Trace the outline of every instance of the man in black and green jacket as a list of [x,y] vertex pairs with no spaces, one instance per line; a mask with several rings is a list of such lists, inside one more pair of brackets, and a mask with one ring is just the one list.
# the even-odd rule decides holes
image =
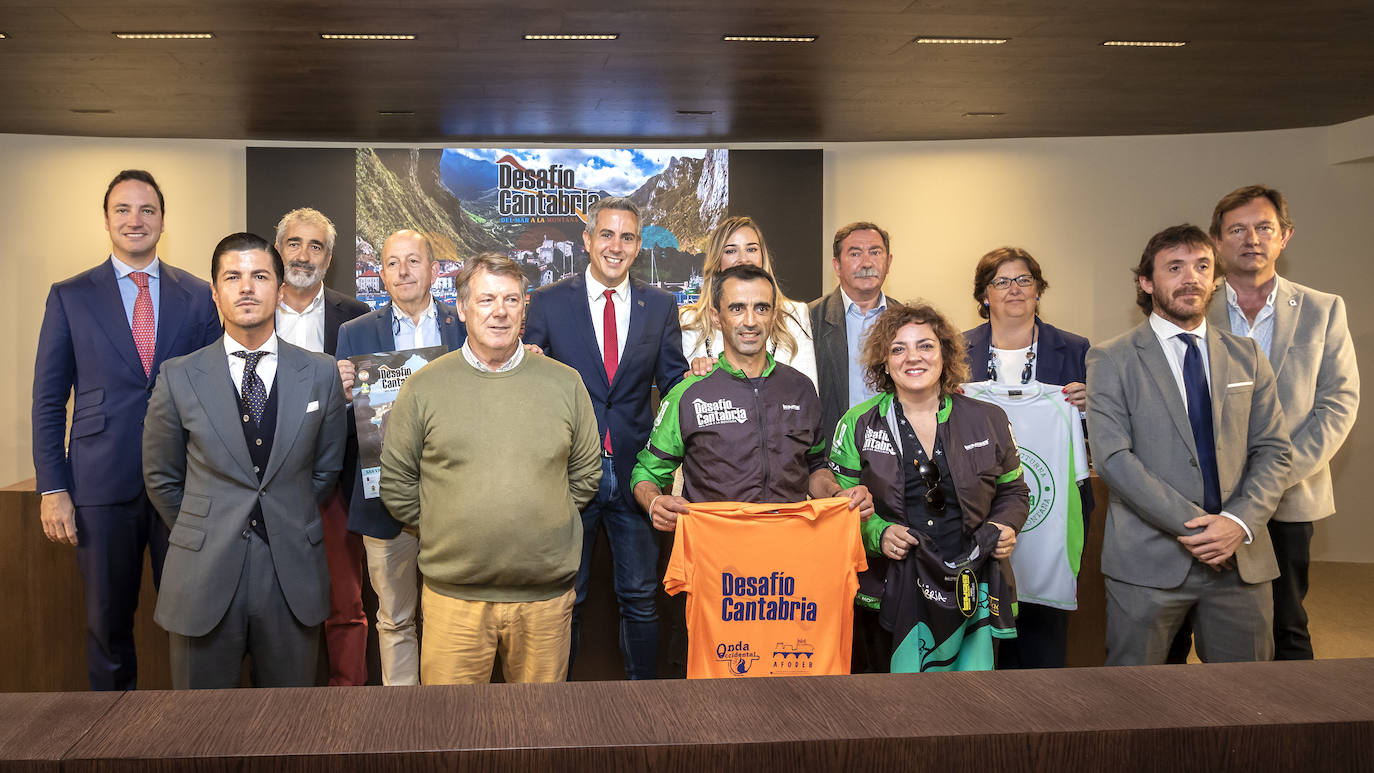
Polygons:
[[[849,496],[863,519],[873,512],[872,500],[863,486],[843,492],[825,462],[819,400],[810,379],[789,366],[775,362],[765,349],[773,324],[777,290],[772,276],[761,268],[745,264],[722,271],[711,287],[712,313],[725,341],[722,354],[708,375],[687,377],[664,397],[646,448],[640,452],[631,478],[635,497],[658,530],[673,531],[678,517],[693,501],[796,502],[811,497]],[[678,466],[683,466],[683,497],[665,493]]]

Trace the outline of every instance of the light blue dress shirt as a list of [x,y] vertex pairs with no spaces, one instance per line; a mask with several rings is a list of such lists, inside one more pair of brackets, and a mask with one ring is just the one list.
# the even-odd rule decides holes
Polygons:
[[1230,332],[1253,339],[1266,356],[1270,358],[1274,326],[1274,304],[1277,287],[1277,276],[1274,282],[1274,286],[1256,317],[1254,324],[1250,324],[1239,304],[1237,295],[1228,282],[1223,282],[1223,287],[1225,292],[1230,324]]
[[421,316],[421,321],[418,325],[403,312],[396,308],[392,308],[394,345],[397,351],[442,345],[437,319],[437,307],[431,296],[431,302]]
[[144,269],[136,269],[121,261],[112,254],[110,258],[116,274],[117,282],[127,319],[132,331],[134,308],[138,293],[138,286],[128,274],[140,270],[149,275],[148,285],[153,307],[155,326],[160,317],[160,282],[159,278],[160,258],[156,258]]
[[844,304],[848,358],[849,408],[877,395],[865,383],[863,367],[859,363],[861,352],[861,343],[864,336],[887,306],[887,299],[885,294],[880,293],[877,306],[866,312],[861,311],[857,305],[840,289],[841,298]]

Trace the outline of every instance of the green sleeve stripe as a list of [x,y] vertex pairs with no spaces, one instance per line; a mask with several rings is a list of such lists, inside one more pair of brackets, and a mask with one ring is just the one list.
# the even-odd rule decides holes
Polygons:
[[1023,467],[1019,465],[1015,469],[1007,473],[996,478],[995,483],[999,485],[1013,481],[1021,477],[1023,473]]
[[860,529],[863,542],[866,551],[871,554],[877,555],[881,553],[881,541],[882,535],[886,528],[894,524],[874,514],[860,524]]

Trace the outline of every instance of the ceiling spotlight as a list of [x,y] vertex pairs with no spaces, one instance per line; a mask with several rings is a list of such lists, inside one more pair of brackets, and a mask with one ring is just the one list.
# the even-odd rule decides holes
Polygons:
[[983,38],[961,37],[917,37],[914,42],[921,44],[956,44],[979,45],[999,45],[1007,43],[1009,39],[1003,38]]
[[170,40],[193,39],[210,39],[214,37],[212,33],[206,32],[114,32],[113,34],[116,38],[124,40]]
[[7,39],[8,37],[5,33],[1,32],[0,33],[0,39]]
[[561,40],[615,40],[619,37],[618,33],[601,33],[597,34],[525,34],[523,38],[530,41]]
[[996,118],[1001,117],[1006,114],[1001,112],[965,112],[962,117],[969,118]]
[[1187,41],[1136,41],[1114,40],[1103,41],[1102,46],[1117,47],[1182,47],[1187,45]]
[[87,108],[83,109],[70,109],[70,112],[77,114],[91,114],[95,115],[110,114],[114,113],[114,109],[102,108]]
[[379,34],[375,33],[357,34],[333,33],[321,33],[320,38],[326,40],[367,41],[391,41],[396,40],[407,41],[416,39],[416,35],[412,34]]
[[817,40],[817,36],[756,36],[734,35],[724,35],[722,39],[727,42],[755,42],[778,43],[811,43]]

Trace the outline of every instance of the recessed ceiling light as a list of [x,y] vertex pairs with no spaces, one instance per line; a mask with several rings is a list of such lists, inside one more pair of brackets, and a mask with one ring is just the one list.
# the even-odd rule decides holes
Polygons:
[[362,34],[346,33],[321,33],[320,38],[326,40],[366,41],[399,40],[403,40],[407,41],[416,39],[416,35],[412,34],[388,34],[366,33]]
[[965,112],[962,117],[971,118],[998,118],[1005,114],[1001,112]]
[[817,36],[769,36],[729,35],[724,35],[722,39],[727,42],[756,42],[779,43],[811,43],[817,40]]
[[126,40],[150,40],[193,39],[210,39],[214,37],[212,33],[206,32],[114,32],[113,34],[116,38]]
[[1119,47],[1182,47],[1187,45],[1187,41],[1137,41],[1115,40],[1103,41],[1102,46]]
[[914,42],[921,44],[959,44],[982,45],[999,45],[1007,43],[1009,39],[1003,38],[984,38],[962,37],[917,37]]
[[77,114],[110,114],[114,113],[114,109],[102,108],[89,108],[85,109],[70,109],[70,112]]
[[409,117],[415,115],[414,111],[404,110],[379,110],[377,112],[380,117]]
[[0,32],[0,39],[6,39],[8,38],[7,34]]
[[523,38],[530,41],[565,40],[615,40],[619,37],[618,33],[599,33],[595,34],[525,34]]

